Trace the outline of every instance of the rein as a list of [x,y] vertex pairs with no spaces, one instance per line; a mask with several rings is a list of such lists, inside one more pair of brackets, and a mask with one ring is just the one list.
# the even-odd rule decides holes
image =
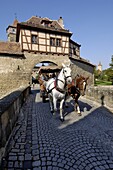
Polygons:
[[[82,88],[78,86],[80,86],[85,82],[87,81],[83,80],[79,80],[81,81],[77,83],[76,86],[74,85],[70,87],[69,88],[69,93],[71,93],[72,97],[75,98],[74,94],[75,94],[76,91],[76,94],[80,96],[81,94],[81,90],[85,90]],[[72,90],[72,91],[71,92],[71,90]]]
[[[86,86],[87,84],[87,80],[85,79],[81,79],[83,80],[79,80],[81,81],[77,83],[76,88],[80,95],[85,93]],[[83,84],[85,81],[86,84],[85,85]],[[81,86],[82,86],[82,87],[81,88]]]
[[83,90],[84,89],[80,89],[79,85],[81,85],[85,82],[87,82],[85,80],[81,80],[79,83],[78,82],[76,86],[79,90]]
[[55,79],[57,80],[54,82],[56,90],[64,94],[65,92],[65,90],[64,90],[59,87],[58,86],[58,82],[57,84],[58,80],[62,82],[65,86],[66,88],[66,83],[63,81],[59,79]]

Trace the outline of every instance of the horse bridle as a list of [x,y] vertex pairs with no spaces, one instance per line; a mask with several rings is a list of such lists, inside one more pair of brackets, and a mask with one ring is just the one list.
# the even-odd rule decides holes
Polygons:
[[[55,82],[54,80],[54,84],[55,86],[50,90],[47,92],[50,93],[55,87],[56,89],[56,90],[64,94],[65,92],[65,90],[64,90],[59,87],[58,86],[58,82],[57,84],[58,80],[62,82],[64,85],[65,88],[67,84],[66,85],[66,80],[65,82],[60,79],[59,80],[57,75]],[[63,72],[65,80],[70,77],[71,77],[71,75],[69,76],[65,76],[64,70],[63,68]]]
[[[71,75],[67,76],[65,76],[65,72],[63,68],[63,72],[65,80],[70,77],[71,77]],[[57,80],[60,80],[64,85],[64,81],[61,80],[57,78]]]
[[83,80],[79,82],[76,86],[78,90],[78,91],[85,90],[86,86],[86,84],[84,89],[80,89],[78,86],[79,83],[80,85],[84,83],[84,82],[87,83],[86,80]]
[[63,71],[65,82],[59,79],[57,78],[59,77],[56,78],[55,85],[56,90],[57,90],[62,93],[65,93],[65,90],[62,90],[62,89],[58,87],[58,82],[57,84],[58,80],[61,81],[64,85],[65,88],[67,84],[66,83],[66,79],[70,77],[71,77],[71,75],[67,76],[65,76],[64,68]]

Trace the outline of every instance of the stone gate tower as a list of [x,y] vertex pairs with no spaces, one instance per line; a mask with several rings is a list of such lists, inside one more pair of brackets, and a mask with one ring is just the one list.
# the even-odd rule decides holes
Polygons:
[[81,45],[71,39],[72,33],[64,27],[63,17],[61,17],[57,20],[52,20],[46,17],[41,17],[33,16],[25,22],[19,22],[16,18],[13,23],[13,24],[8,26],[6,30],[7,34],[8,40],[7,42],[0,42],[0,92],[4,92],[12,91],[16,89],[24,86],[28,86],[31,81],[31,76],[32,70],[37,63],[44,62],[50,62],[60,66],[64,63],[64,64],[68,64],[72,63],[72,75],[74,78],[77,74],[81,74],[85,76],[90,76],[89,81],[91,85],[93,82],[93,72],[94,66],[88,61],[84,59],[80,56],[80,49]]
[[16,42],[16,33],[18,20],[16,19],[15,19],[12,25],[9,25],[6,30],[7,36],[8,41],[11,42]]
[[102,72],[102,65],[100,61],[97,68],[97,70],[100,70],[98,71]]

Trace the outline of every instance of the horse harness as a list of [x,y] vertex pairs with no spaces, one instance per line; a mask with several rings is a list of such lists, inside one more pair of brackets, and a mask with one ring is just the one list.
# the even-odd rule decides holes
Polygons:
[[[82,84],[83,85],[84,82],[87,83],[87,81],[86,80],[83,80],[83,79],[79,82],[76,85],[77,88],[79,89],[79,91],[84,90],[80,88]],[[86,84],[85,84],[85,88],[84,89],[86,88]],[[80,86],[80,87],[79,86]]]
[[[57,76],[54,82],[54,87],[51,89],[47,91],[47,93],[51,93],[51,92],[54,88],[58,91],[63,94],[65,94],[66,91],[64,90],[67,85],[66,83],[66,79],[72,76],[65,76],[64,71],[63,69],[64,79],[65,77],[65,82],[57,78],[59,77]],[[59,87],[58,86],[58,81],[61,81],[64,85],[64,89],[62,89]],[[50,86],[53,82],[49,85],[48,90]]]
[[78,95],[79,98],[80,94],[80,90],[74,85],[70,87],[69,86],[68,91],[69,95],[71,95],[74,100]]
[[76,86],[74,85],[73,85],[68,88],[68,92],[75,100],[75,98],[80,96],[81,92],[80,91],[84,89],[80,89],[79,86],[80,84],[80,86],[85,82],[87,81],[83,80],[79,82],[79,84],[78,82]]

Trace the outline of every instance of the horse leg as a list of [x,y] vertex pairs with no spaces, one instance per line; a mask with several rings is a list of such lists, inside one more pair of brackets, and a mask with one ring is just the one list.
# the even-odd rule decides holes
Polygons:
[[68,103],[66,102],[68,98],[68,94],[67,91],[65,95],[65,99],[64,103],[65,107],[68,107]]
[[57,110],[57,99],[55,98],[53,98],[53,104],[54,108],[53,106],[54,110],[53,115],[55,115]]
[[75,101],[75,108],[79,116],[81,116],[81,113],[78,101],[79,96],[80,95],[76,96]]
[[60,120],[63,121],[64,121],[63,110],[63,106],[64,100],[63,98],[60,102]]
[[52,96],[48,95],[49,99],[50,108],[52,115],[54,112],[53,104],[53,100]]
[[78,102],[76,102],[75,105],[76,110],[79,116],[81,116],[81,113],[80,108]]

